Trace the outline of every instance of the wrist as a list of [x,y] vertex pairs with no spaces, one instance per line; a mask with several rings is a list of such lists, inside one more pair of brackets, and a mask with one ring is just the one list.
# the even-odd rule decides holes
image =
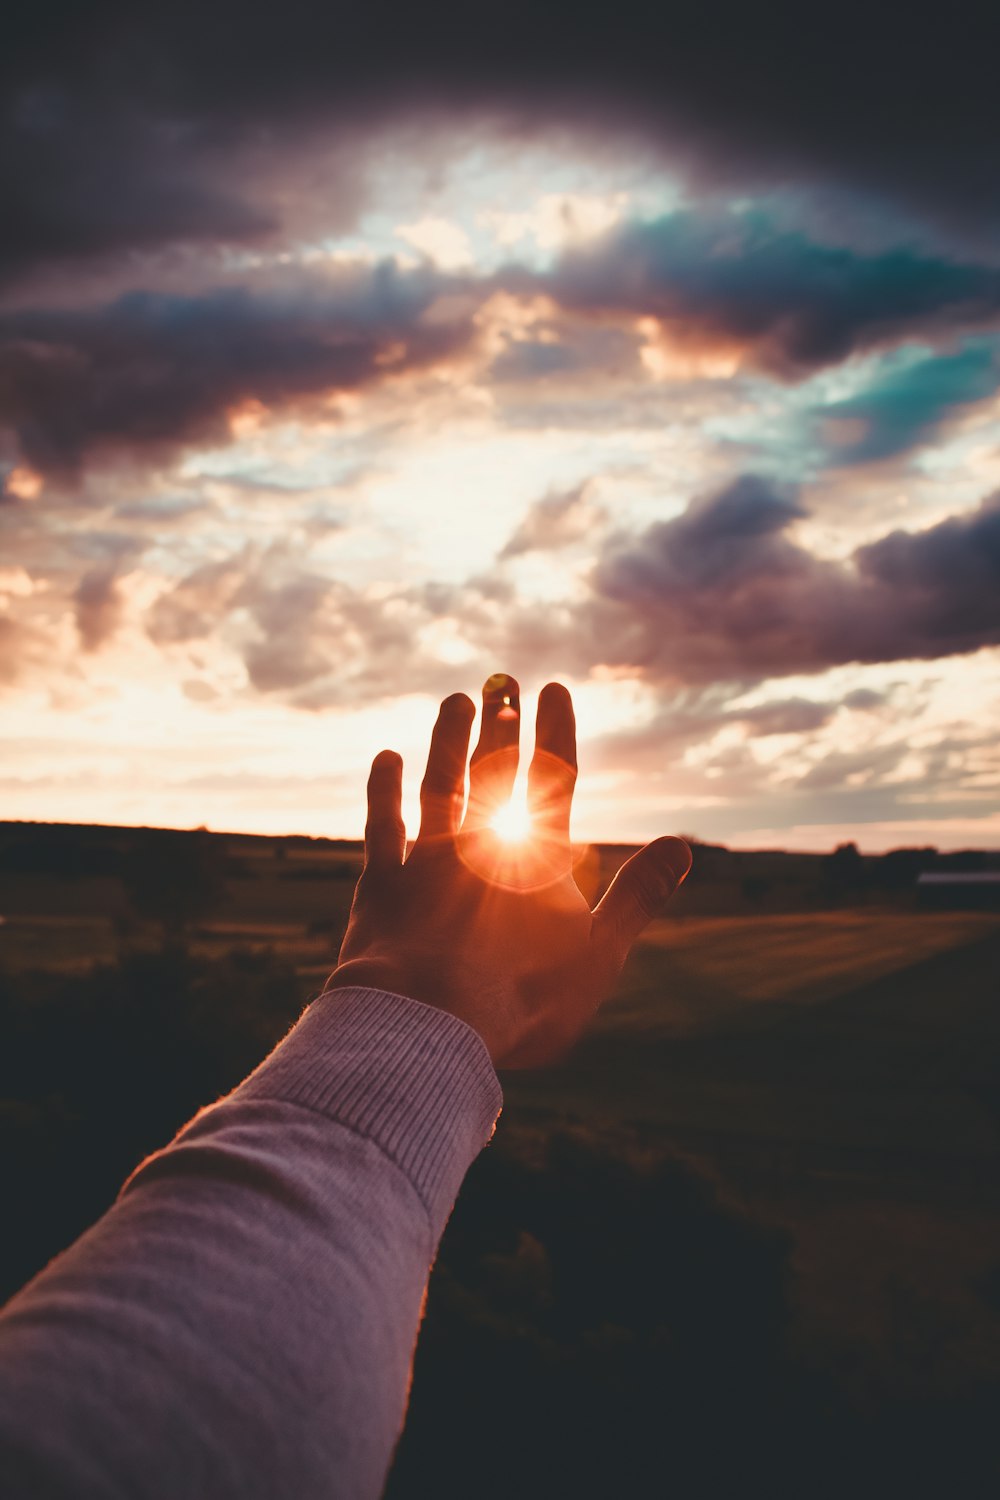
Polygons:
[[419,987],[409,981],[398,967],[378,959],[356,958],[339,963],[326,982],[326,990],[341,988],[370,988],[421,1001],[426,1004],[435,1003],[418,992]]
[[439,973],[422,975],[418,964],[400,964],[384,957],[366,956],[344,960],[333,972],[327,982],[326,989],[350,988],[369,988],[412,999],[453,1016],[469,1026],[482,1040],[495,1064],[504,1050],[489,1023],[489,1018],[494,1008],[475,985],[450,984]]

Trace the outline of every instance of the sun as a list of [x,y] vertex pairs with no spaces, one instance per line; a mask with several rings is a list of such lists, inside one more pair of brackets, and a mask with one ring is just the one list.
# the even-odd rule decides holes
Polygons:
[[526,841],[531,833],[531,820],[526,804],[522,801],[513,798],[500,807],[489,823],[491,828],[501,841],[508,843],[520,843]]

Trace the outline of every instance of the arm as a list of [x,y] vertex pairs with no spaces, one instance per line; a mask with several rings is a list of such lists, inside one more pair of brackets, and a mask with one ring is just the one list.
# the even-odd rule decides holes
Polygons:
[[518,692],[511,678],[489,680],[480,737],[471,765],[469,808],[461,818],[473,704],[459,695],[441,705],[422,786],[420,835],[407,859],[400,809],[401,762],[388,751],[376,758],[370,779],[366,858],[339,964],[328,989],[265,1063],[228,1098],[198,1115],[170,1146],[139,1167],[108,1214],[10,1303],[0,1320],[0,1478],[14,1495],[136,1500],[378,1496],[402,1422],[412,1354],[429,1267],[464,1171],[490,1135],[501,1101],[493,1064],[538,1063],[554,1058],[575,1038],[610,987],[632,939],[685,875],[691,856],[678,840],[658,840],[627,864],[594,914],[573,884],[568,832],[576,760],[572,708],[564,688],[542,692],[529,779],[535,831],[524,846],[501,847],[488,823],[509,793],[517,765]]
[[403,1418],[413,1346],[429,1267],[462,1176],[493,1130],[502,1096],[481,1039],[462,1022],[412,1000],[367,989],[344,989],[319,999],[270,1058],[228,1098],[199,1114],[168,1148],[142,1163],[108,1214],[10,1303],[0,1323],[0,1493],[32,1499],[95,1497],[251,1500],[255,1497],[370,1497],[379,1495]]

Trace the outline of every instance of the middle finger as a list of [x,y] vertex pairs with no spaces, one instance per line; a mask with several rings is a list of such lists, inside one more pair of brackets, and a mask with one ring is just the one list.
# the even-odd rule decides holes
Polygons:
[[503,673],[494,673],[484,685],[480,736],[470,763],[470,786],[468,808],[463,826],[468,832],[487,826],[500,808],[509,800],[517,772],[520,719],[519,686],[515,678]]

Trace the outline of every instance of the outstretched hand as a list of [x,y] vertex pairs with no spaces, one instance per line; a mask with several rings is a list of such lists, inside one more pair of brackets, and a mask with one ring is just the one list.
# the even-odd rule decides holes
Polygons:
[[537,1066],[555,1060],[574,1042],[610,991],[634,940],[687,876],[692,856],[683,840],[666,836],[647,845],[624,864],[593,912],[573,880],[569,825],[576,770],[575,720],[569,691],[554,682],[543,689],[538,700],[535,747],[527,778],[531,829],[522,842],[507,842],[493,829],[493,819],[508,801],[517,771],[520,718],[517,682],[497,673],[484,686],[480,736],[469,767],[469,796],[464,818],[466,763],[475,707],[463,693],[443,701],[433,733],[422,787],[420,833],[408,856],[401,807],[402,758],[385,750],[375,758],[369,779],[365,858],[339,960],[329,986],[364,985],[398,993],[453,1013],[480,1033],[497,1067]]

